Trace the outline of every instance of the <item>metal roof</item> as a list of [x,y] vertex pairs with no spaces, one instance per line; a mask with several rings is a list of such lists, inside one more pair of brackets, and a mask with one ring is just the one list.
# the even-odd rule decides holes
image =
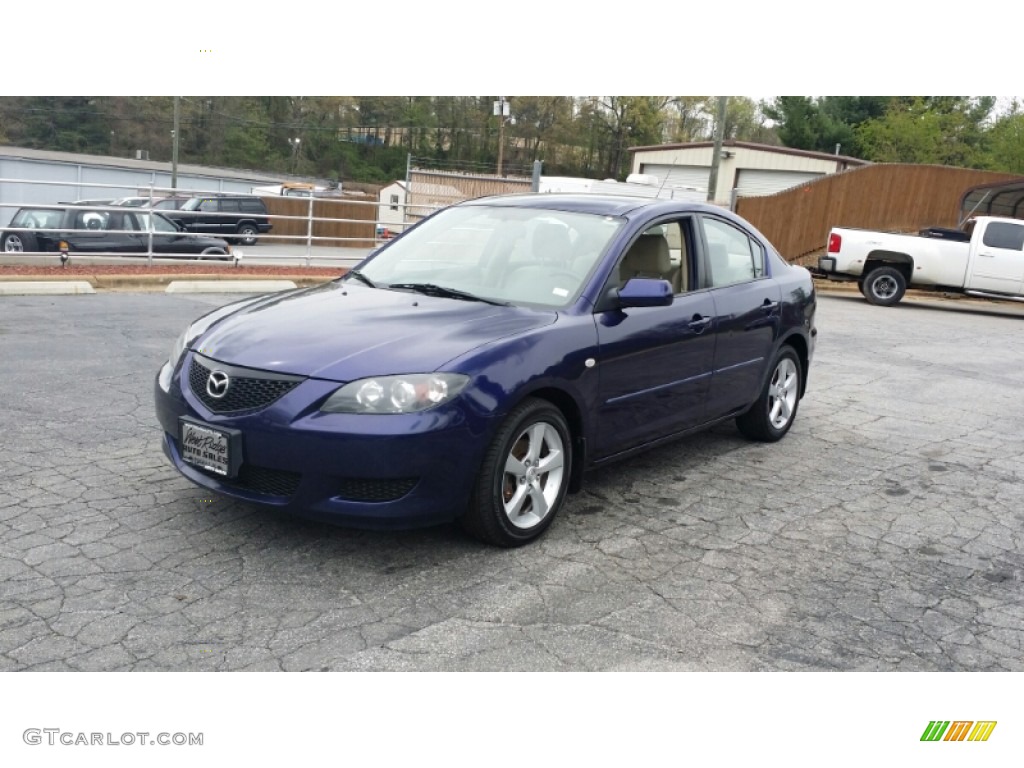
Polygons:
[[[752,150],[840,162],[848,166],[854,166],[871,165],[870,161],[849,156],[750,142],[734,140],[725,140],[722,144],[723,148],[743,148]],[[707,141],[701,142],[677,143],[628,147],[629,152],[639,152],[682,149],[713,148],[715,142]]]
[[984,184],[969,188],[961,198],[960,211],[961,222],[972,216],[988,215],[1015,218],[1024,218],[1024,177],[1017,180]]
[[[40,162],[61,163],[152,172],[170,173],[171,163],[96,155],[34,149],[9,146],[0,146],[0,159],[19,159]],[[233,169],[178,163],[178,174],[245,181],[273,182],[281,184],[281,175],[272,176],[256,171]]]

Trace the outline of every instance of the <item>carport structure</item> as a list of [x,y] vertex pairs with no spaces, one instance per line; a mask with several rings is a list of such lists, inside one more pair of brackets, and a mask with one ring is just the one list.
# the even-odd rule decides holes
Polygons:
[[982,215],[1016,218],[1024,218],[1024,181],[1016,180],[977,185],[968,189],[961,198],[960,211],[960,224],[970,217]]

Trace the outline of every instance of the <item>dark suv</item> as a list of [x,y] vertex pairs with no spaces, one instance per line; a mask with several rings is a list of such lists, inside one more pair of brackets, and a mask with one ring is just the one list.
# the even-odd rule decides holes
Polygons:
[[230,257],[231,247],[224,239],[186,233],[161,213],[151,213],[128,207],[120,209],[110,206],[99,208],[75,204],[66,206],[22,207],[15,213],[7,231],[0,233],[0,251],[6,254],[37,253],[55,253],[66,250],[70,253],[101,254],[145,254],[151,249],[156,254]]
[[259,234],[265,234],[271,230],[266,204],[261,197],[253,195],[210,195],[193,197],[185,202],[179,210],[166,212],[167,216],[180,224],[189,232],[214,234],[225,239],[250,245],[255,243]]

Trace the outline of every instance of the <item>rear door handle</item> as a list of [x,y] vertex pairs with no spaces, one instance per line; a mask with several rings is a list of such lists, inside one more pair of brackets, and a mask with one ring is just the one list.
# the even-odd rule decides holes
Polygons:
[[776,312],[779,306],[779,302],[775,301],[774,302],[766,298],[762,305],[762,309],[766,315],[770,315]]

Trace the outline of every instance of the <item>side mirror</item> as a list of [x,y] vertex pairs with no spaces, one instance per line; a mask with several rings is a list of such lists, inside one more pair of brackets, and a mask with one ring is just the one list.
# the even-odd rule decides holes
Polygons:
[[624,308],[639,307],[670,306],[673,302],[673,287],[668,280],[654,278],[631,278],[618,291],[617,298],[619,306]]

